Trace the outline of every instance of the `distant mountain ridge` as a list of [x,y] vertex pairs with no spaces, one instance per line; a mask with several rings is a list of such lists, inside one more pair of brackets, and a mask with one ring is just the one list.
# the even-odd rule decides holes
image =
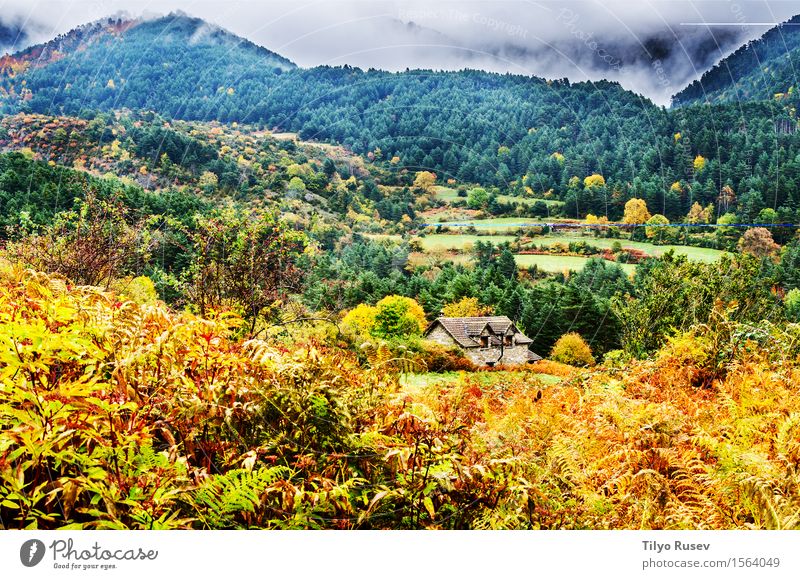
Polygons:
[[621,147],[640,136],[639,117],[658,112],[652,102],[611,82],[582,83],[472,70],[453,72],[417,70],[395,73],[344,66],[301,69],[283,57],[184,13],[140,22],[110,18],[75,30],[54,40],[9,57],[0,80],[0,113],[30,112],[54,115],[92,116],[94,112],[124,109],[154,111],[168,118],[258,123],[267,127],[300,133],[302,138],[341,143],[360,153],[383,151],[389,160],[397,156],[410,167],[427,167],[462,180],[496,179],[506,182],[525,171],[535,158],[537,172],[559,166],[550,155],[560,151],[567,152],[567,166],[579,173],[626,171],[623,156],[592,142],[601,137]]
[[[0,75],[0,113],[34,113],[95,119],[104,112],[124,110],[154,112],[166,119],[251,124],[258,130],[297,133],[301,139],[339,144],[377,163],[410,173],[423,170],[435,172],[440,182],[492,184],[505,191],[561,198],[569,215],[613,213],[628,196],[643,198],[665,216],[686,215],[694,202],[713,203],[726,185],[749,200],[749,208],[795,208],[800,172],[800,137],[793,109],[766,101],[709,108],[694,107],[698,114],[678,115],[611,81],[579,82],[473,70],[441,71],[415,69],[396,73],[348,66],[299,68],[283,57],[196,18],[176,13],[168,17],[133,22],[114,18],[14,56],[19,70]],[[786,158],[744,158],[741,151],[767,150],[778,140]],[[772,187],[773,163],[789,176]],[[240,168],[243,179],[249,168],[245,161]],[[122,133],[115,137],[122,142],[131,137]]]
[[35,45],[13,54],[0,57],[0,78],[9,79],[31,70],[45,67],[80,53],[126,43],[140,49],[149,50],[171,47],[176,44],[185,43],[186,47],[217,47],[263,59],[265,67],[273,67],[283,70],[295,68],[295,64],[283,57],[214,25],[182,13],[178,12],[156,19],[116,17],[110,17],[82,25],[47,42]]
[[41,67],[61,59],[73,52],[86,47],[106,37],[119,36],[125,29],[135,25],[136,21],[110,18],[82,25],[47,42],[31,46],[11,55],[7,54],[0,58],[0,76],[14,76],[24,72],[31,68]]
[[718,63],[698,79],[673,96],[673,105],[678,106],[703,102],[711,104],[759,100],[796,98],[796,93],[800,79],[800,14],[769,30],[760,38],[744,45]]

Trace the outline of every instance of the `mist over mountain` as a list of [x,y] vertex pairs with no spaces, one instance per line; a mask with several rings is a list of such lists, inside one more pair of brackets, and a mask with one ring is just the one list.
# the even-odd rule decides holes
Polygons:
[[[775,0],[742,3],[723,0],[707,0],[701,3],[668,2],[639,4],[624,0],[610,0],[603,3],[568,0],[557,4],[519,1],[497,2],[450,2],[446,0],[377,0],[370,2],[347,0],[303,4],[288,0],[234,4],[202,0],[162,0],[156,9],[162,13],[182,9],[276,52],[305,68],[323,65],[345,65],[394,71],[416,68],[451,70],[470,68],[580,81],[606,79],[620,82],[623,87],[643,94],[658,104],[668,106],[670,97],[744,42],[756,38],[775,24],[795,15],[792,3]],[[67,3],[50,0],[9,0],[3,4],[3,14],[27,22],[33,14],[41,26],[27,38],[30,43],[40,43],[87,22],[95,21],[118,11],[129,11],[135,19],[144,8],[131,0],[107,0],[101,3]]]
[[[538,75],[550,78],[568,77],[573,80],[596,80],[605,79],[618,82],[625,88],[647,96],[658,104],[667,104],[671,95],[697,76],[698,72],[707,69],[739,45],[744,37],[740,27],[687,27],[650,32],[636,39],[614,35],[601,39],[580,34],[544,44],[512,42],[500,45],[485,45],[485,51],[497,60],[518,63]],[[498,67],[489,64],[487,68],[494,69]]]
[[13,52],[27,45],[29,41],[29,37],[28,32],[22,23],[11,20],[7,20],[0,18],[0,53]]
[[771,29],[760,38],[744,45],[729,56],[717,63],[700,78],[675,95],[673,102],[679,106],[695,102],[718,103],[773,99],[779,100],[797,98],[795,93],[800,77],[800,16],[796,16],[781,25]]

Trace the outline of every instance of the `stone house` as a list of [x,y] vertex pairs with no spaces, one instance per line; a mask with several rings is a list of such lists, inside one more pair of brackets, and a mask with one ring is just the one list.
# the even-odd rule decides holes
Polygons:
[[446,346],[456,346],[462,349],[467,357],[478,366],[493,366],[497,364],[520,364],[542,360],[540,356],[528,349],[532,340],[520,332],[510,318],[503,316],[492,316],[488,317],[470,317],[456,318],[440,317],[430,324],[423,334],[425,338]]

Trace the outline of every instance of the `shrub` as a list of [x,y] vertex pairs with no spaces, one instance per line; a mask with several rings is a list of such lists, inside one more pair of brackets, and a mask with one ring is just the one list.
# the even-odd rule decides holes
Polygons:
[[773,239],[772,235],[768,229],[761,227],[755,227],[747,230],[739,241],[739,249],[743,252],[751,254],[757,257],[766,257],[774,255],[779,251],[780,247]]
[[430,341],[422,341],[420,345],[421,350],[417,360],[429,372],[468,371],[476,370],[474,364],[464,356],[463,351],[457,348],[449,347]]
[[128,223],[128,211],[121,203],[114,201],[102,201],[89,194],[76,210],[63,212],[57,215],[51,225],[8,246],[7,253],[12,260],[37,270],[61,274],[77,284],[108,287],[114,279],[137,270],[139,264],[146,260],[148,252],[151,248],[140,224],[133,226]]
[[562,336],[553,347],[550,357],[556,361],[576,366],[591,366],[595,364],[595,360],[593,356],[590,348],[579,334],[575,333],[569,333]]
[[619,349],[606,352],[603,358],[603,365],[607,368],[622,368],[631,360],[631,356],[624,351]]
[[713,349],[711,336],[698,336],[692,331],[668,338],[668,343],[659,350],[655,366],[654,383],[666,386],[685,386],[702,387],[709,386],[715,376]]
[[784,301],[787,319],[793,322],[800,322],[800,289],[796,288],[792,288],[786,295]]
[[345,335],[352,339],[367,339],[373,330],[377,311],[375,307],[367,304],[360,304],[346,313],[342,320],[342,330]]
[[155,303],[158,299],[158,293],[152,280],[146,276],[139,276],[137,277],[128,277],[116,280],[111,283],[111,290],[121,297],[120,298],[132,301],[138,304],[150,304]]

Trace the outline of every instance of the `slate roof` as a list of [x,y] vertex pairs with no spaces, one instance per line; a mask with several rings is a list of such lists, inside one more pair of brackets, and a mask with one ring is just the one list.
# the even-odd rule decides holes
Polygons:
[[532,351],[529,350],[527,354],[528,356],[528,360],[532,362],[538,361],[543,359],[542,357]]
[[499,340],[491,335],[505,335],[511,329],[515,337],[516,344],[529,344],[533,341],[521,333],[507,316],[486,316],[482,317],[462,317],[458,318],[440,317],[430,324],[425,332],[425,336],[439,323],[460,346],[467,348],[480,346],[479,336],[488,334],[492,346],[500,346]]

